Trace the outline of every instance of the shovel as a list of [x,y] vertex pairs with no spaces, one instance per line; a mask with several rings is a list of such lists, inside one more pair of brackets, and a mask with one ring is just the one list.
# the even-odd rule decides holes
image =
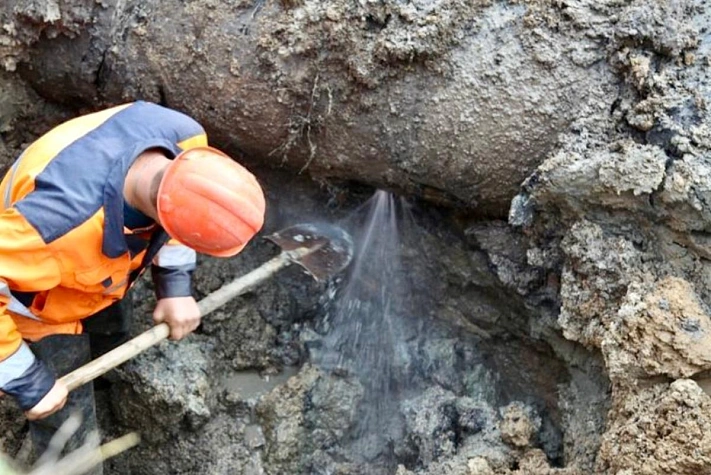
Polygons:
[[[203,318],[236,297],[252,289],[269,278],[277,272],[293,263],[297,263],[318,281],[323,281],[342,270],[349,264],[353,254],[353,245],[350,235],[338,227],[324,224],[297,224],[265,237],[279,246],[283,250],[280,254],[249,273],[234,280],[208,295],[197,303]],[[70,391],[90,381],[116,367],[167,338],[171,332],[167,323],[161,323],[85,365],[62,377],[60,381],[64,382]]]

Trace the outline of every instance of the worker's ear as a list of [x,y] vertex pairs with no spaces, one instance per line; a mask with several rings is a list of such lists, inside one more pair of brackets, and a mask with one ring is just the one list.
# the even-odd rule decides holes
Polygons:
[[151,204],[157,208],[158,194],[160,187],[161,182],[166,171],[167,167],[161,170],[152,178],[150,186],[150,198]]

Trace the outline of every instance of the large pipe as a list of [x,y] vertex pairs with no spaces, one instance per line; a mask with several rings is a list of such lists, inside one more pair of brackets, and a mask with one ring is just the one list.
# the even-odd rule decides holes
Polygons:
[[[603,101],[611,80],[598,45],[585,37],[574,39],[545,26],[526,23],[527,7],[504,2],[442,0],[437,2],[303,0],[277,2],[216,0],[207,2],[114,0],[78,0],[39,12],[33,2],[16,0],[0,10],[12,25],[17,37],[42,29],[49,33],[28,41],[18,68],[41,94],[60,103],[93,107],[141,98],[160,102],[192,114],[206,126],[216,144],[232,152],[243,152],[248,159],[309,173],[321,180],[352,180],[421,195],[446,204],[461,203],[485,215],[504,216],[520,182],[553,150],[557,136],[577,116],[581,104],[593,94]],[[583,59],[580,50],[593,52]]]

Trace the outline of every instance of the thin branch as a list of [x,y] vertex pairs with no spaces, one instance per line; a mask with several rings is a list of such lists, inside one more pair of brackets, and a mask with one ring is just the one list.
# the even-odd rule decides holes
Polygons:
[[140,442],[140,436],[136,433],[130,433],[105,444],[99,447],[94,447],[94,441],[89,441],[81,447],[55,463],[38,467],[32,470],[28,475],[54,475],[58,474],[67,475],[82,475],[103,462],[109,458],[113,457],[135,446]]
[[55,463],[60,457],[62,451],[69,440],[76,432],[80,428],[82,419],[81,413],[77,411],[72,413],[62,424],[52,437],[47,448],[37,461],[36,466],[42,466]]

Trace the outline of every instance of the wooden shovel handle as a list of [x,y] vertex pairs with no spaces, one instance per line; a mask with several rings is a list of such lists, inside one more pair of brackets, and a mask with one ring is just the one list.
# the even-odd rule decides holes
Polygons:
[[167,338],[170,333],[170,327],[165,323],[161,323],[98,358],[59,379],[66,384],[69,392],[105,373],[133,357]]
[[[65,383],[69,391],[77,388],[116,367],[149,348],[166,339],[170,333],[170,327],[165,323],[161,323],[85,365],[64,376],[59,380]],[[236,279],[213,292],[197,303],[203,317],[217,309],[234,298],[250,290],[292,262],[310,253],[314,249],[306,248],[301,248],[291,251],[285,251],[256,269],[245,275]]]

